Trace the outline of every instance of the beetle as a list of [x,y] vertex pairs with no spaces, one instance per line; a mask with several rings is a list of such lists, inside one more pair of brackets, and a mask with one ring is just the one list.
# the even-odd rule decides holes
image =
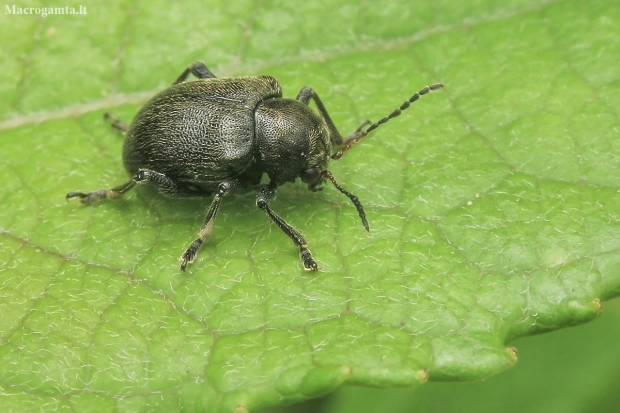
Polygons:
[[[303,87],[295,99],[283,98],[281,86],[275,78],[268,76],[218,78],[201,62],[196,62],[184,70],[173,85],[156,95],[144,105],[129,126],[107,114],[114,127],[126,134],[123,149],[123,164],[131,179],[122,185],[91,192],[69,192],[65,199],[81,198],[81,203],[87,204],[104,199],[117,199],[139,184],[151,185],[164,195],[172,198],[213,197],[197,239],[193,241],[182,256],[181,271],[194,261],[198,251],[211,235],[222,198],[230,193],[256,188],[256,204],[299,248],[304,269],[317,271],[318,267],[302,234],[271,210],[269,204],[275,197],[277,187],[300,178],[311,191],[320,191],[327,179],[354,204],[367,232],[369,225],[363,207],[357,197],[340,186],[327,168],[329,161],[338,159],[368,133],[397,116],[422,96],[444,86],[439,83],[424,87],[391,113],[375,123],[365,122],[346,138],[339,133],[318,95],[311,87]],[[260,184],[264,174],[268,176],[269,184]],[[309,108],[310,100],[314,102],[319,113]],[[186,81],[191,73],[198,80]],[[332,155],[333,146],[342,147]]]

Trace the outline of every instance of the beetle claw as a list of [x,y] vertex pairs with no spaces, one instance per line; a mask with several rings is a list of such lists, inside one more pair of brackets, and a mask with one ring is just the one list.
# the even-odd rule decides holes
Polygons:
[[317,271],[318,267],[312,256],[310,252],[307,248],[303,247],[302,247],[300,251],[300,255],[303,261],[304,265],[304,269],[307,271]]
[[307,271],[318,271],[318,267],[315,261],[311,258],[309,260],[305,260],[304,263],[304,269]]
[[185,272],[187,265],[193,263],[198,251],[200,248],[203,242],[201,239],[195,239],[190,246],[182,256],[181,258],[183,261],[181,265],[181,270]]
[[181,270],[185,272],[186,268],[188,264],[193,263],[195,256],[195,254],[194,253],[192,257],[187,251],[181,258],[183,261],[181,265]]
[[191,250],[191,246],[183,255],[181,258],[183,261],[181,265],[181,270],[185,272],[187,265],[193,263],[196,255],[196,252]]

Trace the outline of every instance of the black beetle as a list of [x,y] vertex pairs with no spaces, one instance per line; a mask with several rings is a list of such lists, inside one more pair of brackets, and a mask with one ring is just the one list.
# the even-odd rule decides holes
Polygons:
[[[166,196],[178,198],[214,196],[199,234],[182,256],[181,270],[193,261],[202,244],[210,238],[222,197],[231,192],[256,187],[256,203],[300,249],[305,270],[317,270],[317,266],[302,235],[269,208],[269,204],[275,197],[277,187],[287,182],[294,182],[299,176],[311,191],[318,191],[326,180],[330,180],[337,189],[348,197],[356,207],[365,228],[370,230],[364,210],[357,197],[341,187],[327,169],[329,159],[338,159],[356,143],[374,129],[398,115],[421,96],[442,87],[439,83],[423,88],[386,117],[364,129],[370,122],[366,121],[345,139],[341,136],[314,90],[308,87],[302,87],[295,100],[282,97],[281,85],[271,76],[246,77],[218,79],[202,62],[196,62],[185,70],[172,86],[153,97],[141,110],[129,126],[113,118],[112,126],[126,133],[123,151],[124,166],[131,178],[128,182],[112,188],[88,193],[74,192],[66,194],[66,199],[79,197],[84,205],[102,199],[116,199],[130,190],[138,183],[149,183]],[[270,183],[259,185],[263,174],[267,174]],[[309,108],[310,99],[316,104],[319,114]],[[185,82],[190,73],[200,80]],[[343,146],[332,156],[332,146]]]

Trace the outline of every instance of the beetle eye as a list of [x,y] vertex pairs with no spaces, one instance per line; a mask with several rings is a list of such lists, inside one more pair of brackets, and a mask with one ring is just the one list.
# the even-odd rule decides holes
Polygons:
[[300,176],[301,180],[305,183],[312,183],[317,181],[319,177],[319,173],[317,169],[315,168],[309,168],[302,172]]

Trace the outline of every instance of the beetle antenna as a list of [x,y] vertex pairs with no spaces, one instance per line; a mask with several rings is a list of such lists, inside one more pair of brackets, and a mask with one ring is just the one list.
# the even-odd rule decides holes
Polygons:
[[349,198],[355,206],[357,210],[362,221],[362,223],[366,230],[369,231],[369,225],[366,216],[365,212],[362,205],[357,197],[340,186],[337,182],[333,176],[329,171],[326,170],[321,173],[321,175],[326,178],[329,179],[338,190]]
[[[355,132],[351,138],[347,140],[342,148],[330,157],[334,160],[341,158],[343,154],[349,150],[354,145],[376,128],[394,118],[399,116],[403,111],[409,108],[410,104],[418,100],[422,96],[427,94],[431,91],[438,90],[444,86],[440,82],[432,85],[424,87],[413,95],[398,108],[392,112],[392,113],[371,125],[368,129],[360,132]],[[328,177],[342,192],[343,190],[337,185],[333,179]]]

